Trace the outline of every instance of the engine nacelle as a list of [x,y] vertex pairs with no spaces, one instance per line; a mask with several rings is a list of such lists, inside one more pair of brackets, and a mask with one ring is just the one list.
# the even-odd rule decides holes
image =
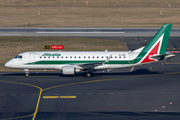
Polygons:
[[65,66],[63,67],[62,68],[62,73],[66,75],[73,75],[78,72],[80,72],[80,69],[76,69],[75,67],[71,66]]

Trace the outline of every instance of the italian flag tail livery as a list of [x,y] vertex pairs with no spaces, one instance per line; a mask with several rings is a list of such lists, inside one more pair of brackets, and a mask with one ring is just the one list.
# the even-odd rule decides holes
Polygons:
[[137,56],[136,60],[140,62],[138,63],[145,63],[152,62],[160,60],[155,58],[161,56],[161,59],[164,59],[162,57],[166,56],[165,55],[166,50],[170,34],[171,30],[172,24],[164,24],[161,28],[150,41],[142,50],[138,56]]

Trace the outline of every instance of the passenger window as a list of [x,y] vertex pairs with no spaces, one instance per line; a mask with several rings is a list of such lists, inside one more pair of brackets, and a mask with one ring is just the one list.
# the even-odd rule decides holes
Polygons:
[[84,58],[86,58],[85,55]]
[[94,55],[93,58],[94,60]]
[[68,58],[67,55],[66,58]]
[[117,56],[114,57],[117,58]]
[[44,58],[46,58],[45,56]]
[[70,58],[72,58],[71,55]]
[[79,58],[81,58],[80,55]]
[[40,59],[42,58],[41,56]]
[[108,58],[108,56],[105,57]]
[[73,57],[76,58],[76,57],[77,56]]
[[57,58],[59,58],[58,56]]
[[102,57],[103,59],[103,56]]
[[97,58],[99,58],[98,56]]
[[87,57],[90,58],[90,57],[91,56]]
[[64,56],[60,57],[63,58],[63,57]]
[[50,58],[49,56],[48,58]]
[[54,56],[53,58],[55,58]]

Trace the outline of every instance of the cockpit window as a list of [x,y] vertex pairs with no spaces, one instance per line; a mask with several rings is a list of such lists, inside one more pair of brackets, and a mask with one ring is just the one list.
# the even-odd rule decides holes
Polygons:
[[15,58],[22,59],[22,55],[18,55],[13,58]]
[[13,58],[18,58],[19,55],[18,55]]
[[22,59],[22,56],[20,54],[18,58],[21,59]]

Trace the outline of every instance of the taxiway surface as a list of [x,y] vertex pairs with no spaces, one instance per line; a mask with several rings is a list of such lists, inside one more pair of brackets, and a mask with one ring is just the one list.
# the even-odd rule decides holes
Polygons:
[[[18,118],[30,120],[35,116],[35,119],[51,120],[68,119],[97,119],[95,120],[104,119],[141,119],[139,120],[150,119],[164,120],[167,119],[180,119],[180,93],[179,95],[180,87],[180,83],[179,78],[180,74],[179,69],[179,65],[175,64],[165,64],[167,61],[163,61],[164,65],[160,62],[148,65],[137,66],[134,71],[130,73],[128,68],[119,70],[114,70],[109,72],[105,71],[95,72],[92,77],[88,78],[82,73],[75,76],[65,76],[58,72],[49,73],[43,72],[35,73],[31,73],[29,77],[24,77],[24,72],[6,73],[0,73],[0,109],[1,107],[0,116],[1,119],[12,118]],[[41,90],[42,94],[39,94]]]

